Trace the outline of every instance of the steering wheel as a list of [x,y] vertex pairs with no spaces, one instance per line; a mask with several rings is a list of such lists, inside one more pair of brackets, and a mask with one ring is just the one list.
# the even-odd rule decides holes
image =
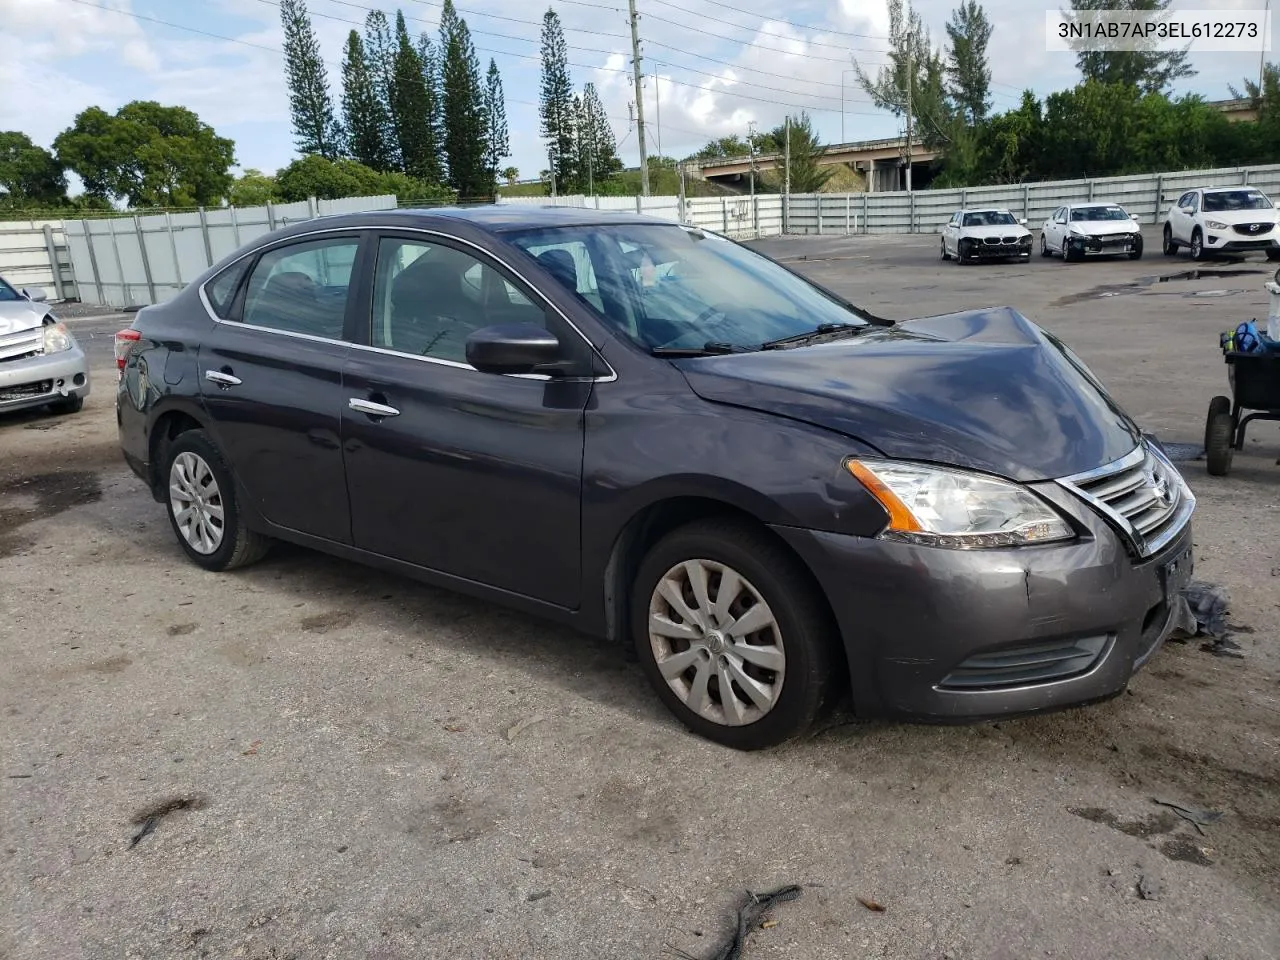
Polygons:
[[725,302],[711,304],[702,311],[691,321],[691,325],[696,325],[718,313],[727,316],[729,315],[729,310],[733,309],[735,305]]

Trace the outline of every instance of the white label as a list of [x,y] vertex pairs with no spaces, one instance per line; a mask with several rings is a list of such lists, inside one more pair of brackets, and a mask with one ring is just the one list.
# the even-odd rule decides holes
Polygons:
[[1132,11],[1120,10],[1093,10],[1069,11],[1046,9],[1046,50],[1050,52],[1140,51],[1175,52],[1189,49],[1193,52],[1256,52],[1272,50],[1270,9]]

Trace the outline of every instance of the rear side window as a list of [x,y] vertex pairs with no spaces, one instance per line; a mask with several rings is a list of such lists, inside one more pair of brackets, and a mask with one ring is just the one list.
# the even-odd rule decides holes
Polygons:
[[252,258],[246,257],[229,266],[204,285],[205,294],[216,316],[222,319],[228,319],[235,294]]
[[342,340],[349,287],[359,243],[355,236],[303,242],[273,249],[260,256],[249,278],[242,319],[247,325],[335,340]]

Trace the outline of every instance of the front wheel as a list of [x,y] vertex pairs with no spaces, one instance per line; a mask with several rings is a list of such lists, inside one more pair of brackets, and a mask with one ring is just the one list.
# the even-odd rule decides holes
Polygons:
[[1176,256],[1178,248],[1173,238],[1171,227],[1167,222],[1163,230],[1163,252],[1165,256]]
[[270,540],[246,527],[239,511],[232,474],[221,453],[204,430],[194,429],[182,433],[167,447],[165,465],[169,521],[179,544],[189,559],[206,570],[223,571],[250,564],[261,558],[267,551]]
[[83,408],[84,402],[83,396],[73,395],[63,400],[57,401],[49,405],[50,410],[55,414],[64,415],[79,413]]
[[735,749],[752,750],[774,746],[808,730],[828,702],[837,681],[836,633],[823,599],[812,579],[785,547],[765,531],[736,520],[716,519],[694,522],[667,535],[653,547],[641,563],[633,585],[631,615],[633,639],[643,669],[660,698],[687,728],[706,738]]
[[1276,261],[1280,260],[1280,249],[1267,249],[1265,252],[1267,261]]
[[947,250],[945,242],[945,238],[940,240],[941,252],[941,259],[948,262],[951,258],[951,256]]
[[1040,253],[1042,257],[1047,258],[1051,256],[1044,233],[1041,234],[1040,241]]
[[958,242],[956,260],[961,264],[966,264],[972,262],[972,251],[973,241],[970,239],[962,239]]
[[1198,227],[1193,232],[1191,239],[1190,253],[1193,260],[1197,261],[1201,261],[1205,259],[1205,252],[1203,246],[1203,235]]
[[1137,260],[1141,258],[1143,254],[1144,244],[1140,234],[1135,239],[1131,249],[1128,253],[1129,260]]

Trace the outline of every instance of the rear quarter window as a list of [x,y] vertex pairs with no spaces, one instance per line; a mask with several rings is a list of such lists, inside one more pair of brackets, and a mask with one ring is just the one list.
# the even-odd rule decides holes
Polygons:
[[225,269],[204,285],[204,292],[216,316],[222,319],[228,319],[238,286],[247,271],[252,258],[245,257]]

